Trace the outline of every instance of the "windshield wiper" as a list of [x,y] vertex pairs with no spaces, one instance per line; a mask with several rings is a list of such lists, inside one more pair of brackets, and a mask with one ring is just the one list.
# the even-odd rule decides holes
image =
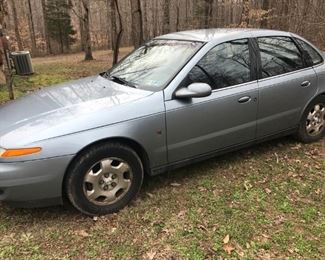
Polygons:
[[115,82],[118,83],[134,88],[136,88],[136,86],[130,82],[120,77],[109,75],[108,74],[109,79],[110,79]]

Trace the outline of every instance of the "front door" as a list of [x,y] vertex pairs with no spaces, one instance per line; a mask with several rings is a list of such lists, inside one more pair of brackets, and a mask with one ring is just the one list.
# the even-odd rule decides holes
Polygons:
[[247,39],[228,42],[218,45],[208,52],[200,62],[196,65],[182,82],[180,87],[185,87],[192,83],[200,82],[209,84],[213,88],[213,92],[210,96],[202,98],[182,99],[174,99],[166,101],[166,115],[167,135],[168,157],[170,163],[205,155],[217,150],[248,142],[254,140],[256,132],[256,122],[258,89],[257,82],[253,77],[251,71],[251,58]]

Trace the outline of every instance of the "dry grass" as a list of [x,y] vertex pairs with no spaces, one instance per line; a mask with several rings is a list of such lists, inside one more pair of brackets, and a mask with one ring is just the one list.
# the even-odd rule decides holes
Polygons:
[[[283,138],[234,153],[213,159],[160,176],[147,179],[138,199],[128,207],[117,214],[99,218],[95,220],[81,215],[73,210],[60,207],[29,210],[12,209],[2,204],[0,210],[0,259],[91,259],[220,259],[322,259],[325,254],[325,215],[324,194],[325,162],[325,140],[309,145],[300,145],[290,138]],[[39,87],[66,80],[96,73],[109,67],[109,52],[95,52],[96,61],[88,62],[80,62],[82,55],[72,55],[34,59],[36,73],[33,77],[16,78],[16,94],[23,95]]]

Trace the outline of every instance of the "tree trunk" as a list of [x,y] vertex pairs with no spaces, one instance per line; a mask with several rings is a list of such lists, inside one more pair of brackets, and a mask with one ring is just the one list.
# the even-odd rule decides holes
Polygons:
[[289,6],[290,2],[286,0],[283,0],[284,9],[283,14],[283,15],[285,19],[283,20],[282,18],[282,21],[285,21],[280,24],[282,25],[283,23],[283,30],[284,30],[288,31],[290,28],[290,21],[289,10]]
[[179,31],[180,23],[180,19],[179,15],[180,17],[179,3],[177,3],[176,10],[176,31],[178,32]]
[[107,20],[107,34],[108,38],[107,45],[108,49],[112,49],[113,48],[112,45],[111,37],[112,33],[112,20],[111,16],[112,16],[111,4],[111,0],[106,0],[107,16],[106,14]]
[[[262,17],[261,24],[261,28],[267,28],[268,22],[268,15],[266,15]],[[263,0],[262,9],[264,11],[269,11],[269,0]]]
[[111,27],[111,43],[113,53],[116,48],[115,43],[116,45],[117,32],[116,15],[115,4],[114,0],[106,0],[109,2],[110,8]]
[[205,28],[209,28],[210,23],[210,19],[212,15],[212,4],[213,0],[205,0],[204,13],[205,18],[204,25]]
[[[150,35],[148,30],[148,16],[147,5],[147,1],[141,1],[142,5],[142,10],[143,22],[144,26],[143,28],[144,40],[146,40],[151,37],[148,36]],[[145,29],[146,27],[147,29]]]
[[59,41],[60,49],[60,53],[64,53],[64,45],[63,38],[62,27],[60,23],[59,26]]
[[9,49],[9,44],[5,34],[6,25],[5,20],[8,14],[7,11],[7,2],[1,0],[0,3],[0,66],[4,75],[4,76],[8,91],[10,100],[14,100],[13,82],[13,78],[12,69],[10,64],[8,55]]
[[[111,8],[112,12],[111,16],[112,20],[112,31],[111,36],[112,40],[113,52],[113,65],[115,65],[118,61],[120,44],[122,37],[123,32],[123,28],[121,16],[119,8],[118,1],[116,0],[111,0]],[[118,27],[117,24],[117,20],[116,18],[118,18]],[[117,13],[117,17],[116,16]],[[118,29],[119,27],[119,31]]]
[[170,32],[170,7],[171,1],[169,0],[165,0],[164,8],[163,13],[164,17],[163,18],[163,34],[166,34]]
[[86,45],[85,41],[86,41],[85,35],[84,18],[83,20],[84,15],[83,8],[81,1],[80,0],[78,6],[79,16],[78,18],[79,22],[80,38],[81,51],[85,51],[86,49]]
[[19,24],[17,14],[16,5],[14,0],[11,0],[12,9],[12,13],[14,22],[14,25],[15,35],[18,46],[19,51],[21,51],[23,50],[23,46],[19,30]]
[[31,0],[27,0],[28,7],[29,11],[29,16],[28,14],[29,20],[28,18],[30,34],[31,40],[32,48],[31,52],[35,55],[37,52],[36,39],[34,26],[33,15],[31,4]]
[[93,60],[92,51],[91,41],[90,26],[90,20],[89,22],[90,14],[90,0],[82,0],[84,12],[83,20],[84,22],[84,26],[85,32],[84,30],[85,36],[85,59],[86,61],[91,60]]
[[143,34],[143,27],[142,16],[141,5],[140,0],[131,0],[131,4],[132,20],[132,30],[134,47],[136,48],[140,46],[143,42],[144,39]]
[[50,38],[47,26],[47,22],[46,5],[46,0],[42,0],[41,2],[43,15],[43,20],[44,32],[46,44],[47,53],[50,54],[52,54],[52,51]]
[[243,0],[242,9],[241,17],[239,26],[242,27],[246,28],[249,27],[249,18],[250,4],[250,0]]

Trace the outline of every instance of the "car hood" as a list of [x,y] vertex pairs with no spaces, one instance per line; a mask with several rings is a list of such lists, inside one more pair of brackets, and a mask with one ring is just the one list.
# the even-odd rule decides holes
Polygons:
[[4,105],[0,107],[0,147],[9,148],[16,147],[37,141],[107,125],[130,119],[130,117],[141,116],[126,112],[134,108],[134,104],[128,110],[124,107],[150,96],[153,92],[136,89],[115,83],[100,76],[94,76],[73,81],[40,90],[30,95]]

